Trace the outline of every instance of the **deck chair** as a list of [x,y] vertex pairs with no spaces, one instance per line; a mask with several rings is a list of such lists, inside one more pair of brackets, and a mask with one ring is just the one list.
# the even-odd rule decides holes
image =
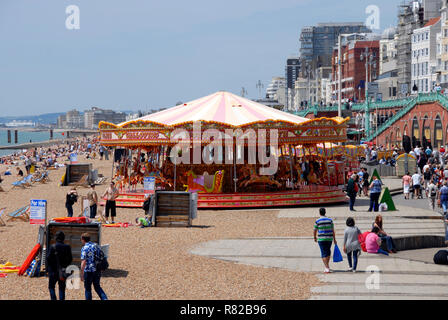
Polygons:
[[33,174],[32,176],[31,174],[29,175],[23,179],[23,185],[26,187],[31,187],[32,185]]
[[0,211],[0,226],[6,226],[6,224],[2,218],[2,216],[4,213],[6,209],[7,208],[1,208]]
[[87,175],[83,175],[79,181],[75,183],[74,183],[69,184],[77,187],[87,187],[88,185],[88,177]]
[[21,181],[17,181],[12,183],[13,187],[14,188],[18,187],[25,188],[24,183],[23,185],[23,180],[19,180]]
[[22,220],[26,222],[29,221],[29,213],[30,205],[23,207],[7,215],[9,216],[8,221],[17,219]]

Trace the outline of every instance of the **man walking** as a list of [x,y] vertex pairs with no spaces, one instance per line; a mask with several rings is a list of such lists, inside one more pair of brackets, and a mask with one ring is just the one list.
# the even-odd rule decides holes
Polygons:
[[87,198],[89,202],[90,210],[90,218],[93,219],[96,217],[97,211],[98,198],[97,194],[95,190],[95,184],[91,184],[90,187],[90,189],[87,195]]
[[50,247],[47,256],[46,265],[47,265],[49,280],[49,289],[51,300],[57,300],[55,290],[56,283],[58,283],[59,293],[59,300],[65,300],[65,292],[66,286],[65,279],[60,277],[60,273],[62,269],[67,267],[71,264],[72,260],[72,255],[71,246],[64,244],[65,234],[61,231],[57,231],[55,237],[56,243]]
[[417,169],[412,177],[412,183],[414,190],[414,194],[416,199],[420,198],[421,190],[422,177],[418,172],[418,170]]
[[109,213],[110,211],[111,219],[112,223],[114,223],[114,219],[116,216],[116,201],[115,201],[118,197],[119,193],[117,188],[115,188],[115,186],[114,182],[111,182],[109,187],[107,188],[102,197],[106,198],[105,213],[107,220],[109,220]]
[[325,217],[326,212],[325,208],[319,208],[320,218],[316,220],[314,227],[314,241],[318,243],[321,251],[321,257],[325,266],[324,273],[331,273],[329,263],[331,255],[331,246],[334,239],[335,246],[337,244],[335,235],[334,226],[333,222],[331,218]]
[[101,300],[108,300],[107,296],[103,290],[100,285],[101,271],[97,269],[97,262],[101,261],[104,257],[104,254],[99,245],[91,241],[89,233],[83,233],[81,236],[81,241],[83,246],[81,250],[81,279],[84,283],[85,291],[85,296],[86,300],[92,300],[92,289],[91,291],[92,283],[96,293],[97,293]]

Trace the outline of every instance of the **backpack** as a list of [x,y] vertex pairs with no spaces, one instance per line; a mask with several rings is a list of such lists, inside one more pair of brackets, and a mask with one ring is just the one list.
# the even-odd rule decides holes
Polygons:
[[436,187],[432,188],[430,193],[430,197],[436,197],[437,193],[435,188]]
[[431,176],[431,172],[430,171],[426,171],[425,173],[424,171],[424,179],[426,180],[430,180]]
[[363,233],[358,235],[358,240],[361,246],[362,251],[367,252],[366,245],[366,243],[365,243],[367,235],[371,232],[369,231],[367,231]]
[[433,260],[436,265],[437,264],[448,265],[448,250],[440,250],[434,255]]
[[108,269],[109,265],[108,260],[107,262],[107,257],[105,257],[104,253],[101,248],[97,244],[99,251],[100,249],[100,259],[95,262],[95,266],[97,271],[104,271]]

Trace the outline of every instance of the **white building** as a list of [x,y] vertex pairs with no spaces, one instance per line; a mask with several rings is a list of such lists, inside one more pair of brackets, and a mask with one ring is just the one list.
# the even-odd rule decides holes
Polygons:
[[437,74],[435,73],[437,65],[437,34],[441,32],[441,26],[440,17],[429,20],[425,26],[414,30],[411,38],[412,44],[411,79],[412,92],[415,93],[417,88],[417,92],[431,92],[437,81]]
[[286,87],[286,79],[283,77],[273,77],[270,84],[268,86],[266,90],[266,97],[269,99],[274,100],[278,100],[276,97],[278,89],[282,87]]

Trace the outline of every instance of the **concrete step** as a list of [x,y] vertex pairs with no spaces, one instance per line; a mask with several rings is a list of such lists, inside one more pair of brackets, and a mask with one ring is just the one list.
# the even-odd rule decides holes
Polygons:
[[365,284],[347,285],[348,284],[328,285],[310,288],[312,293],[339,294],[348,294],[352,295],[367,294],[372,295],[377,294],[388,294],[408,296],[415,295],[419,296],[424,295],[442,297],[448,297],[448,287],[439,285],[429,285],[425,286],[419,285],[402,285],[398,284],[394,285],[379,284],[379,290],[373,289],[368,289]]

